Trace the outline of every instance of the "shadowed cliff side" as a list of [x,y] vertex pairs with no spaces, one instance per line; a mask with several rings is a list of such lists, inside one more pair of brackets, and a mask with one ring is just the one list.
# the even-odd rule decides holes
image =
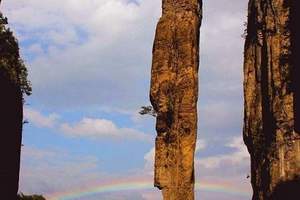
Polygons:
[[[251,156],[251,179],[253,190],[253,200],[287,199],[280,197],[287,196],[287,189],[283,189],[286,185],[290,185],[291,181],[300,174],[300,145],[299,124],[299,51],[298,53],[299,45],[296,21],[299,19],[299,2],[287,0],[250,0],[248,7],[248,20],[247,33],[245,45],[244,78],[245,111],[244,124],[244,140],[247,146]],[[293,195],[300,196],[300,190],[294,191]]]
[[23,93],[30,94],[31,90],[30,86],[27,81],[27,71],[20,57],[18,44],[11,31],[6,27],[7,19],[2,16],[0,12],[0,89],[1,93],[0,102],[0,124],[1,122],[0,131],[1,135],[0,148],[0,157],[1,161],[0,168],[0,189],[1,199],[10,200],[17,199],[20,163],[20,155],[22,134],[23,116]]
[[296,178],[286,181],[279,182],[275,188],[271,196],[271,199],[274,200],[298,200],[299,198],[299,197],[300,178],[298,177],[297,177]]
[[194,200],[194,155],[197,133],[197,110],[198,88],[199,45],[199,32],[202,16],[202,1],[198,0],[162,0],[162,16],[158,22],[153,49],[153,55],[150,98],[153,107],[157,115],[156,127],[157,135],[156,142],[155,165],[155,186],[162,190],[164,200]]

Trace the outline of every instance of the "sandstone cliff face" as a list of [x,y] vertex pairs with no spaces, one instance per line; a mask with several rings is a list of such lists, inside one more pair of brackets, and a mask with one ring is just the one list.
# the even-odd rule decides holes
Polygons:
[[0,132],[1,136],[0,145],[0,191],[1,199],[9,200],[13,200],[17,199],[19,176],[21,143],[22,136],[23,114],[23,93],[30,94],[31,90],[30,86],[27,81],[27,71],[20,57],[18,44],[11,31],[6,27],[7,19],[3,17],[0,11],[0,89],[1,93],[0,102],[0,112],[1,110],[0,119]]
[[157,117],[156,128],[157,132],[155,162],[155,186],[162,190],[163,194],[164,200],[190,200],[194,199],[194,155],[197,133],[197,115],[198,81],[199,49],[199,31],[202,15],[202,1],[198,0],[162,0],[162,16],[159,21],[157,27],[153,49],[153,57],[151,83],[150,99],[153,107],[157,113]]
[[[245,114],[244,123],[244,140],[251,155],[251,180],[254,192],[253,199],[258,200],[282,199],[278,193],[282,184],[289,182],[298,182],[300,173],[300,134],[298,125],[299,121],[299,80],[300,75],[299,70],[299,42],[297,38],[297,25],[296,20],[299,20],[299,3],[295,1],[283,0],[250,0],[248,10],[248,21],[247,34],[245,46],[244,75]],[[291,191],[287,190],[284,195],[288,195]],[[298,195],[295,199],[299,198],[300,192],[298,189]]]

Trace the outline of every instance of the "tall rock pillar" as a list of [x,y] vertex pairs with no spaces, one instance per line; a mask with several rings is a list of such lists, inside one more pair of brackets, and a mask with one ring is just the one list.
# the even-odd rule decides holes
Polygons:
[[17,200],[17,195],[19,183],[20,158],[22,134],[23,116],[23,93],[30,94],[31,88],[27,80],[27,71],[19,54],[19,47],[17,41],[10,30],[6,26],[7,20],[0,11],[0,90],[1,94],[0,99],[0,174],[0,195],[3,200]]
[[[299,25],[299,13],[300,9],[298,0],[250,0],[248,7],[248,17],[247,32],[244,56],[244,87],[245,107],[244,130],[244,140],[247,146],[251,156],[251,180],[254,193],[253,200],[284,200],[298,199],[300,195],[299,174],[300,176],[300,155],[299,106],[300,101],[299,96],[300,81],[299,42],[299,34],[297,28]],[[292,188],[299,188],[296,190]]]
[[202,0],[162,0],[162,16],[158,22],[153,49],[153,56],[150,98],[153,107],[157,114],[156,131],[157,130],[155,160],[155,186],[162,190],[164,200],[194,200],[194,154],[197,135],[197,110],[198,88],[199,45],[199,32],[202,16]]

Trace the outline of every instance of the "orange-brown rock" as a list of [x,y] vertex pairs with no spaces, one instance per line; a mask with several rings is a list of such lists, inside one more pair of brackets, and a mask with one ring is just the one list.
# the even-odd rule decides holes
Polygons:
[[157,114],[156,130],[157,130],[155,161],[155,186],[162,190],[163,194],[164,200],[194,200],[194,155],[197,133],[197,110],[198,88],[199,45],[199,31],[202,15],[202,1],[198,0],[162,0],[162,16],[159,21],[157,27],[153,49],[153,56],[150,98],[153,107]]
[[[275,200],[279,199],[284,200],[299,199],[300,193],[299,177],[300,173],[300,161],[299,100],[299,79],[300,75],[299,70],[299,36],[297,28],[300,25],[296,21],[300,19],[298,14],[300,10],[299,1],[293,0],[250,0],[248,10],[248,20],[246,41],[245,45],[244,76],[245,115],[244,122],[244,140],[247,146],[251,156],[251,180],[254,193],[253,200]],[[298,186],[298,190],[294,189]]]

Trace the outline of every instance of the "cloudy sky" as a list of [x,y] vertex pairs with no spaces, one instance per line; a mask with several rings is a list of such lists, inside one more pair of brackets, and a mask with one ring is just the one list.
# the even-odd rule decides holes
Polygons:
[[[4,0],[1,9],[8,18],[10,27],[14,32],[20,43],[22,55],[29,69],[29,77],[33,86],[33,95],[26,98],[25,117],[30,123],[24,127],[20,191],[28,194],[37,193],[45,195],[49,200],[162,200],[160,192],[152,187],[154,144],[155,132],[154,127],[155,119],[150,116],[139,116],[138,111],[141,105],[149,105],[148,95],[150,82],[151,52],[156,24],[161,12],[161,0]],[[242,66],[243,40],[241,36],[245,28],[247,0],[204,0],[204,17],[201,29],[199,119],[199,126],[196,159],[196,200],[249,200],[251,196],[250,180],[246,178],[249,173],[249,157],[241,138],[243,113],[242,82]]]

